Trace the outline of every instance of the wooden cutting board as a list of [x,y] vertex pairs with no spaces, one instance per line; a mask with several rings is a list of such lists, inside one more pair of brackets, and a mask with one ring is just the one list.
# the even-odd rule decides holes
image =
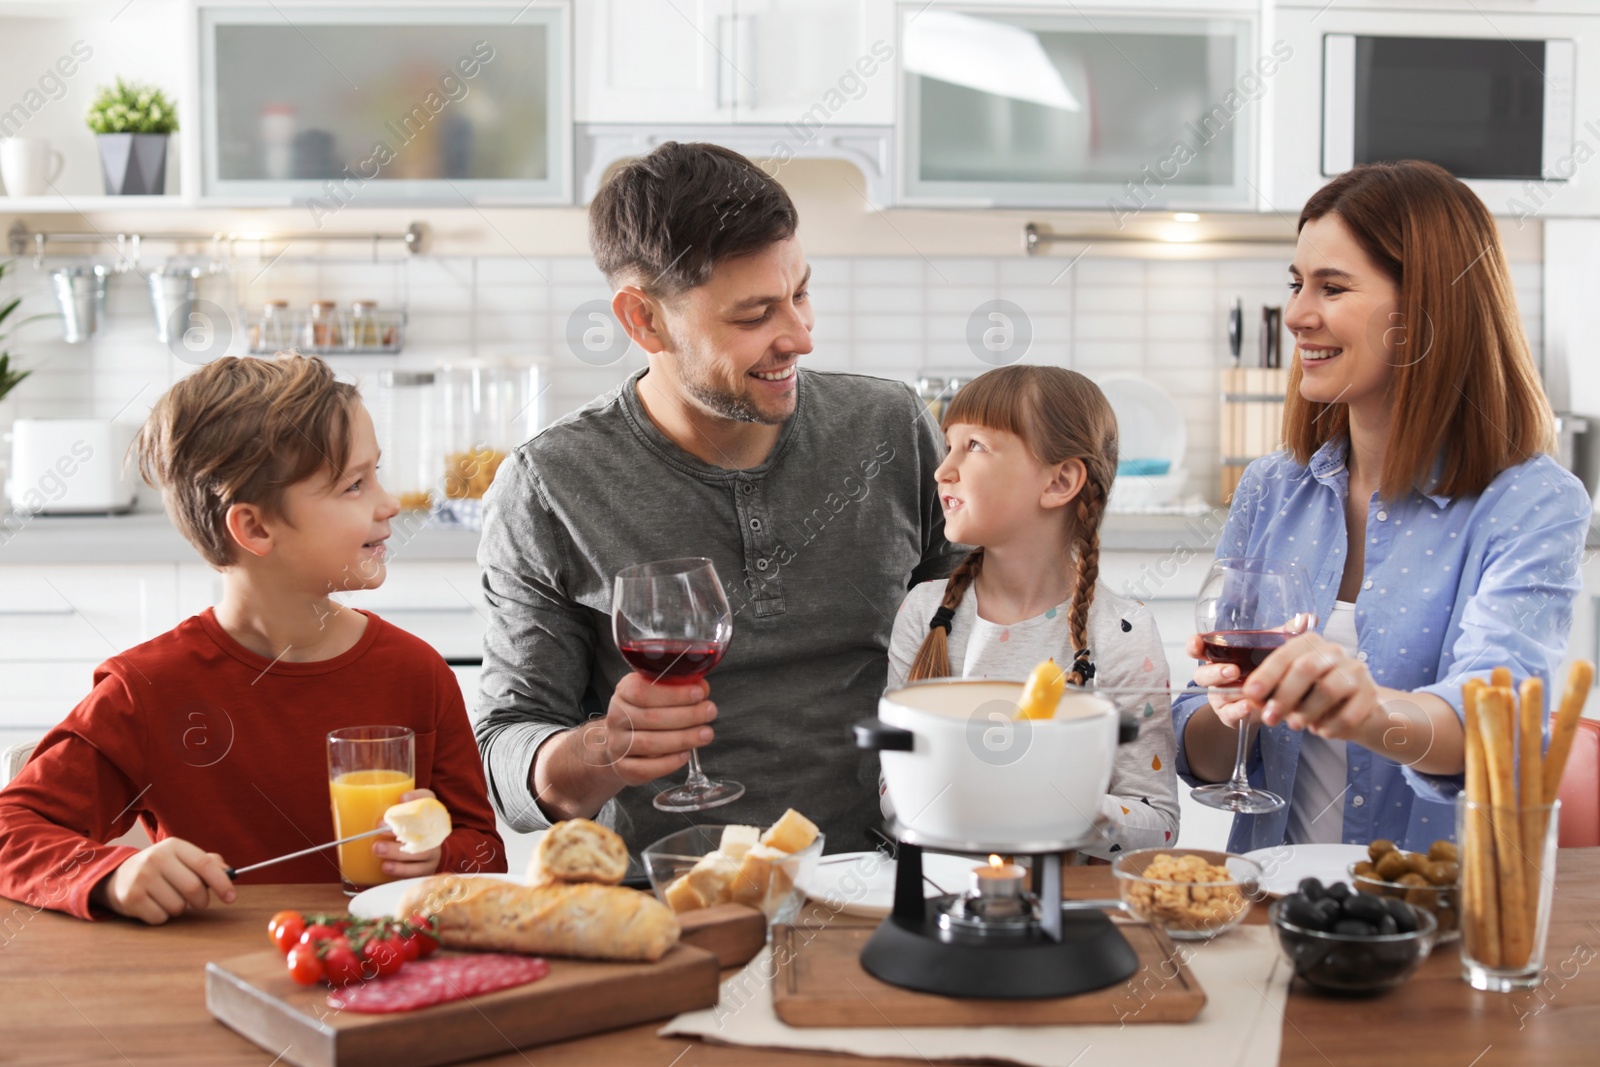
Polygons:
[[773,988],[774,1010],[780,1020],[795,1027],[982,1026],[1185,1022],[1194,1018],[1205,1004],[1206,996],[1184,962],[1190,953],[1180,952],[1162,931],[1143,923],[1118,923],[1118,927],[1138,954],[1140,968],[1124,983],[1070,997],[1011,1000],[954,998],[903,989],[886,983],[868,973],[860,964],[860,952],[877,927],[860,925],[831,925],[817,930],[783,925],[773,929],[773,953],[778,969]]
[[766,919],[759,910],[739,905],[725,905],[681,914],[682,942],[655,964],[604,962],[550,958],[550,975],[535,983],[407,1013],[375,1015],[329,1009],[327,986],[301,987],[291,981],[280,953],[270,950],[207,964],[207,1009],[224,1024],[285,1061],[304,1067],[429,1067],[622,1027],[716,1005],[721,968],[746,964],[766,943]]

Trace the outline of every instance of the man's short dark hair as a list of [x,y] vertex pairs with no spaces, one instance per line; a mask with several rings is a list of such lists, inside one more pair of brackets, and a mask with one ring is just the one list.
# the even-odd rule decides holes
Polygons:
[[777,181],[743,155],[714,144],[667,141],[646,156],[621,166],[598,192],[589,210],[590,239],[596,263],[613,287],[634,283],[656,298],[668,298],[705,283],[719,262],[758,252],[795,234],[799,218],[790,197]]

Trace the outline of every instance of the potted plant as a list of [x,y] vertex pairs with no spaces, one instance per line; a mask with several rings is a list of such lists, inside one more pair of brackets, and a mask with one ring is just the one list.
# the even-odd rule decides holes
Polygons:
[[[0,332],[0,402],[4,401],[9,392],[32,372],[15,369],[11,361],[11,354],[3,345],[11,330]],[[16,311],[22,300],[20,296],[0,305],[0,327]],[[0,282],[4,279],[7,272],[14,264],[10,262],[0,262]],[[13,324],[13,328],[33,320],[25,319]]]
[[161,90],[155,86],[124,82],[119,76],[114,87],[100,87],[86,117],[87,125],[97,136],[107,195],[159,195],[164,194],[168,136],[178,128],[176,107]]

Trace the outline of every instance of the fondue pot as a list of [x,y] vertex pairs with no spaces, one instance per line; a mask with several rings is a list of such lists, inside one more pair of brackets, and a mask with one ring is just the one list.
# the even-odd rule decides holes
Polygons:
[[884,694],[879,703],[879,718],[856,723],[857,746],[878,751],[902,838],[933,846],[971,843],[993,852],[1035,852],[1092,841],[1101,801],[1109,786],[1116,747],[1139,736],[1136,721],[1121,722],[1113,703],[1089,690],[1068,688],[1052,719],[1017,719],[1022,681],[944,678],[916,682]]

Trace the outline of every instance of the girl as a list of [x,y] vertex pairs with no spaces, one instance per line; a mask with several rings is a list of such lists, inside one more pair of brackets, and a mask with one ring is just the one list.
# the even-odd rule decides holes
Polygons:
[[[987,372],[956,393],[942,419],[949,454],[935,473],[949,541],[977,546],[944,581],[927,582],[911,589],[897,617],[891,638],[889,688],[925,678],[948,676],[1022,678],[1047,657],[1070,666],[1068,682],[1142,690],[1114,698],[1120,709],[1137,717],[1141,727],[1138,741],[1119,747],[1110,788],[1100,807],[1110,824],[1105,839],[1081,850],[1103,859],[1118,851],[1175,843],[1179,822],[1167,667],[1153,617],[1143,605],[1117,596],[1097,581],[1100,524],[1118,463],[1115,416],[1101,391],[1083,375],[1060,368],[1018,365]],[[893,814],[885,793],[884,814]]]

